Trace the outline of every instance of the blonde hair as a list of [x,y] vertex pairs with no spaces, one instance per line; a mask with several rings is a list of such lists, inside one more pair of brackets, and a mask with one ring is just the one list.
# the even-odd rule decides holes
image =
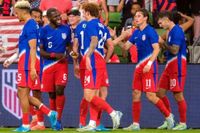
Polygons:
[[30,9],[31,8],[30,3],[26,0],[20,0],[18,1],[17,1],[14,7],[16,8],[23,9]]

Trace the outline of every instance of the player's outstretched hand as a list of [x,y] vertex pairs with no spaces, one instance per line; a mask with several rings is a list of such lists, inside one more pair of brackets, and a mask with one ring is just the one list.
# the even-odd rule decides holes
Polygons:
[[31,78],[34,82],[35,79],[36,81],[37,75],[36,69],[31,69],[30,74]]
[[147,64],[147,66],[146,64],[144,68],[143,69],[143,73],[146,73],[150,71],[151,67],[151,66]]
[[11,61],[7,60],[5,60],[3,64],[3,67],[7,68],[13,63]]
[[70,55],[73,59],[77,59],[79,55],[78,53],[72,51],[71,50]]

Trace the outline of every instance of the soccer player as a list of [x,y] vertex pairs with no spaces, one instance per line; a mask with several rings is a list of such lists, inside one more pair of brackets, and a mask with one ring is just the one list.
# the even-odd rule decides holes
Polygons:
[[134,73],[133,86],[133,98],[132,111],[133,123],[128,127],[123,129],[126,130],[140,130],[140,124],[139,126],[141,107],[141,96],[142,92],[145,92],[147,99],[155,105],[165,117],[168,125],[168,129],[171,129],[174,125],[173,115],[170,112],[165,106],[165,104],[156,96],[157,68],[157,63],[156,59],[159,52],[158,37],[158,36],[155,30],[147,23],[148,19],[148,13],[145,9],[141,9],[136,12],[134,19],[134,20],[138,28],[134,32],[129,40],[129,41],[124,44],[124,48],[127,50],[134,44],[136,45],[138,53],[138,59],[139,63],[137,65]]
[[[30,113],[32,117],[32,120],[30,126],[31,130],[44,130],[45,128],[44,124],[44,120],[43,113],[39,110],[37,110],[34,106],[30,105]],[[30,10],[30,14],[33,19],[39,24],[40,24],[41,27],[42,23],[42,12],[41,10],[37,8],[34,8]],[[3,65],[6,69],[7,68],[18,58],[19,53],[18,49],[17,52],[10,57],[4,61]],[[41,94],[41,90],[40,92],[41,87],[40,86],[40,82],[39,82],[37,87],[33,88],[32,90],[33,96],[37,98],[41,101],[42,101]],[[41,65],[40,63],[39,73],[40,73],[39,75],[41,80]],[[38,50],[37,55],[39,61],[40,59],[40,55]],[[37,46],[39,49],[39,44]]]
[[62,115],[65,103],[65,98],[64,91],[67,83],[68,77],[68,63],[66,57],[66,48],[71,42],[71,31],[68,25],[62,25],[61,22],[61,18],[60,14],[58,10],[54,8],[51,8],[47,10],[47,16],[50,22],[51,23],[42,28],[41,33],[41,43],[40,47],[41,55],[42,56],[44,61],[43,63],[42,84],[42,91],[45,92],[49,93],[49,99],[50,107],[52,110],[56,110],[58,113],[58,119],[55,130],[63,130],[63,128],[61,122]]
[[[172,129],[175,130],[183,130],[187,129],[186,121],[186,117],[187,105],[183,94],[185,81],[186,79],[186,68],[187,64],[186,59],[186,43],[184,33],[181,27],[177,24],[176,26],[174,22],[173,23],[173,18],[171,13],[167,12],[163,12],[159,14],[158,18],[158,24],[163,28],[169,31],[168,33],[167,40],[167,44],[162,43],[162,47],[165,47],[167,51],[167,63],[164,72],[163,72],[159,82],[159,90],[158,95],[162,100],[167,108],[171,111],[170,104],[166,94],[168,90],[172,91],[172,92],[177,103],[180,116],[180,122],[177,126]],[[158,129],[165,129],[166,127],[166,121],[162,126],[158,127]]]
[[25,24],[20,35],[19,40],[19,54],[18,71],[17,78],[18,92],[18,96],[21,106],[23,114],[22,117],[22,126],[13,131],[22,132],[26,132],[30,131],[29,118],[30,105],[36,106],[37,108],[45,114],[49,116],[52,128],[56,125],[57,117],[57,112],[53,111],[49,109],[44,105],[36,98],[32,96],[30,96],[30,89],[37,88],[38,88],[38,83],[39,79],[37,71],[38,72],[39,71],[37,66],[39,62],[36,56],[37,56],[37,45],[39,38],[39,27],[37,23],[32,19],[31,20],[30,9],[30,5],[28,1],[18,1],[15,5],[15,12],[19,20],[25,22]]
[[82,86],[84,90],[84,98],[85,103],[89,102],[90,106],[90,121],[88,125],[82,128],[77,129],[81,132],[84,131],[90,131],[95,129],[96,127],[96,123],[98,115],[100,111],[105,110],[111,117],[113,121],[113,129],[115,129],[119,127],[122,114],[121,112],[117,111],[116,111],[104,100],[98,96],[96,96],[97,90],[104,84],[106,77],[106,64],[104,58],[103,59],[104,54],[103,49],[105,42],[106,36],[105,31],[105,27],[101,24],[97,18],[98,18],[99,14],[99,9],[97,5],[93,3],[88,3],[83,5],[83,15],[87,21],[88,22],[85,21],[81,22],[76,29],[75,42],[79,41],[78,42],[80,46],[80,51],[82,58],[81,57],[80,68],[80,77]]

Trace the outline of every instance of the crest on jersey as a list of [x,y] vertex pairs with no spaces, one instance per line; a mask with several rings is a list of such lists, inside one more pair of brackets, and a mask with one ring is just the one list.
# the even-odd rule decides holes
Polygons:
[[17,89],[16,80],[17,70],[13,69],[5,70],[4,68],[2,71],[2,94],[1,92],[2,96],[2,101],[1,99],[3,107],[3,108],[14,116],[18,119],[21,119],[22,115],[22,113],[19,101],[17,95]]
[[169,43],[171,40],[171,36],[169,36],[168,41]]
[[62,33],[62,39],[64,39],[64,41],[67,37],[66,33]]
[[83,24],[82,27],[85,28],[86,28],[86,24]]
[[142,35],[142,40],[145,41],[146,39],[146,35],[144,35],[146,34]]

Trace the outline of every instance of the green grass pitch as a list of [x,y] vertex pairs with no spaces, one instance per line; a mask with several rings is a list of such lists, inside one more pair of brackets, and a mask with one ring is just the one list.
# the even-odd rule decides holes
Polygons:
[[[136,132],[141,133],[200,133],[200,129],[190,129],[182,131],[177,131],[165,130],[149,129],[143,129],[139,131],[124,131],[120,129],[116,130],[107,132],[100,132],[103,133],[128,133],[132,132],[133,133],[138,133]],[[62,133],[78,133],[75,128],[66,128],[62,131],[52,131],[51,129],[47,129],[43,131],[31,131],[31,133],[42,133],[40,132],[49,133],[59,133],[57,132]],[[11,131],[15,129],[13,128],[0,128],[0,133],[15,133],[15,132]],[[87,133],[91,133],[93,132],[89,132]]]

